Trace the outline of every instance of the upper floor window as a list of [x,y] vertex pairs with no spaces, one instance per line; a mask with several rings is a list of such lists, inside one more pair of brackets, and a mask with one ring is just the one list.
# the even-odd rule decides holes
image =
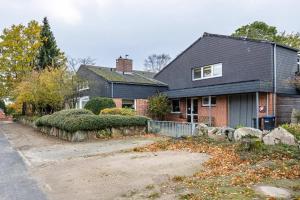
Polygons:
[[170,112],[175,113],[179,113],[180,111],[180,104],[179,99],[173,99],[171,102],[172,111]]
[[221,77],[222,75],[222,63],[217,63],[219,64],[215,64],[201,67],[197,67],[192,69],[192,79],[194,80],[198,80],[210,78]]
[[82,81],[84,82],[80,82],[78,85],[78,87],[79,91],[84,90],[85,90],[89,89],[89,85],[88,81]]

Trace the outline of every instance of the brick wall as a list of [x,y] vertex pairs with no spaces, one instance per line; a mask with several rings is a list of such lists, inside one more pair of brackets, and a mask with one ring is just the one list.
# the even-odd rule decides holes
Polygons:
[[[213,126],[227,126],[228,124],[228,105],[227,96],[217,96],[216,99],[216,106],[212,106],[211,109],[211,115],[213,119]],[[201,117],[208,117],[209,115],[209,107],[206,107],[202,106],[202,98],[199,98],[198,103],[198,110],[199,122],[201,122]]]
[[115,103],[117,108],[122,108],[122,99],[120,98],[114,98],[113,100]]
[[[259,96],[259,105],[260,107],[264,107],[265,109],[265,111],[263,112],[259,112],[259,117],[262,117],[268,115],[273,115],[273,98],[274,94],[272,93],[260,93]],[[267,107],[267,103],[268,101],[268,105]]]
[[181,98],[180,101],[180,113],[171,113],[166,116],[166,120],[169,121],[174,121],[185,122],[187,121],[186,116],[186,98]]
[[147,115],[148,101],[147,99],[136,99],[135,102],[136,111],[138,115],[142,115],[146,116]]

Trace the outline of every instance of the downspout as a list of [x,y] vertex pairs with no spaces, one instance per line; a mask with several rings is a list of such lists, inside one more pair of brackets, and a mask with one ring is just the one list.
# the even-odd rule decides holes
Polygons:
[[114,86],[113,82],[111,82],[111,98],[114,98],[114,90],[113,86]]
[[274,42],[273,53],[273,63],[274,71],[274,75],[273,80],[274,78],[274,84],[273,99],[273,116],[276,116],[276,101],[277,85],[277,59],[276,54],[277,54],[276,50],[277,46]]
[[211,96],[209,96],[209,126],[212,126],[212,117],[211,114],[212,116],[211,111]]

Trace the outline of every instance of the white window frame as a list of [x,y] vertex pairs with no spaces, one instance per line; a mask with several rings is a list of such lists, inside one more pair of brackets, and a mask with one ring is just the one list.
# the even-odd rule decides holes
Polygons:
[[[209,103],[207,104],[204,103],[204,98],[208,98],[209,100],[209,96],[204,96],[206,97],[202,97],[202,107],[208,107],[211,105]],[[214,106],[216,106],[217,101],[217,97],[215,96],[211,96],[211,98],[215,98],[216,99],[216,103],[215,104],[211,104],[212,108]]]
[[[181,113],[180,110],[180,99],[171,99],[171,110],[172,108],[171,113],[176,114]],[[173,101],[176,100],[179,102],[179,111],[173,111]]]
[[136,110],[136,99],[126,99],[122,99],[122,105],[121,105],[123,109],[123,100],[128,100],[132,101],[133,100],[133,110]]
[[83,109],[82,102],[85,101],[89,101],[90,97],[89,99],[89,96],[82,96],[84,97],[80,97],[78,101],[78,104],[80,104],[76,106],[77,108],[82,109]]
[[79,84],[79,91],[88,90],[89,88],[89,82],[88,81],[84,81],[80,83]]
[[[192,69],[192,79],[193,81],[200,80],[209,79],[211,78],[222,77],[223,73],[223,64],[221,63],[215,63],[217,64],[208,65],[200,67],[196,67]],[[208,77],[204,77],[203,75],[204,75],[203,71],[205,70],[203,69],[208,67],[211,67],[211,73],[212,75]],[[216,66],[219,66],[217,65],[221,65],[221,74],[218,75],[214,75],[214,70]],[[194,70],[196,69],[201,69],[201,78],[195,78],[194,75]]]

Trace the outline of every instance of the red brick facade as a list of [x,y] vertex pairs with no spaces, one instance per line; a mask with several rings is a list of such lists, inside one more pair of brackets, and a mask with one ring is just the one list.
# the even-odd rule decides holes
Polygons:
[[[147,114],[148,100],[146,99],[135,99],[135,109],[138,115],[141,115],[146,116]],[[122,99],[120,98],[114,98],[113,100],[115,103],[117,108],[122,108]]]
[[[212,125],[215,126],[228,126],[229,122],[228,118],[229,114],[228,105],[228,97],[227,95],[223,95],[221,96],[217,96],[216,99],[216,105],[211,107],[211,111]],[[259,105],[262,110],[259,113],[259,117],[262,117],[268,115],[272,115],[273,113],[273,96],[275,96],[271,93],[260,93],[259,96]],[[186,99],[188,98],[181,98],[180,101],[180,113],[170,113],[166,118],[166,120],[173,121],[187,122],[187,114],[186,110],[187,108]],[[209,107],[205,106],[202,106],[202,97],[196,97],[198,100],[198,122],[204,123],[208,123],[209,115]],[[268,105],[267,107],[267,103],[268,101]],[[267,111],[268,108],[268,113]]]

